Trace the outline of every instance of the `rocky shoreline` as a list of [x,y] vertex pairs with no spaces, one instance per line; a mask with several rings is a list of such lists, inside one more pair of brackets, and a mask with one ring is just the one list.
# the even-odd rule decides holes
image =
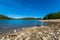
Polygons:
[[44,26],[34,26],[36,27],[26,28],[22,28],[22,30],[19,29],[19,31],[17,30],[15,30],[11,33],[4,35],[5,36],[0,35],[0,40],[60,40],[60,26],[54,26],[50,27]]

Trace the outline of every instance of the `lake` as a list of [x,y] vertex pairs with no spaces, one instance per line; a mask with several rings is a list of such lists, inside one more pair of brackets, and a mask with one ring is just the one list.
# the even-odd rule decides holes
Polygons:
[[26,27],[32,27],[38,25],[45,25],[45,23],[37,20],[0,20],[0,32],[4,32],[14,29]]

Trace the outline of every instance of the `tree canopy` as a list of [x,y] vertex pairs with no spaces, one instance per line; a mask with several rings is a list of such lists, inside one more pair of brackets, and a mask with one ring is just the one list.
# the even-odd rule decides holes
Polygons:
[[22,18],[18,19],[19,20],[41,20],[43,18],[37,18],[29,17],[27,18],[28,17]]
[[46,15],[43,19],[60,19],[60,12],[56,12],[58,13],[51,13]]
[[0,14],[0,19],[11,19],[9,17],[4,15]]
[[17,18],[11,18],[7,16],[0,14],[0,19],[6,19],[10,20],[8,19],[17,20],[41,20],[43,18],[35,18],[31,17],[19,18],[15,19]]

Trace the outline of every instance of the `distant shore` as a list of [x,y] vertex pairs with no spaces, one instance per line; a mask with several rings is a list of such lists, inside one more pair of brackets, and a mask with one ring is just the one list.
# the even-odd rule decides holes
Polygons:
[[60,19],[55,19],[51,20],[40,20],[38,21],[47,22],[60,22]]

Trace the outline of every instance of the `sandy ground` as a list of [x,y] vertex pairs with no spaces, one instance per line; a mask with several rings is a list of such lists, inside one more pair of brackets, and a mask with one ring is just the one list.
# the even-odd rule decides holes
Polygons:
[[38,21],[47,22],[60,22],[60,19],[55,19],[57,20],[40,20]]

